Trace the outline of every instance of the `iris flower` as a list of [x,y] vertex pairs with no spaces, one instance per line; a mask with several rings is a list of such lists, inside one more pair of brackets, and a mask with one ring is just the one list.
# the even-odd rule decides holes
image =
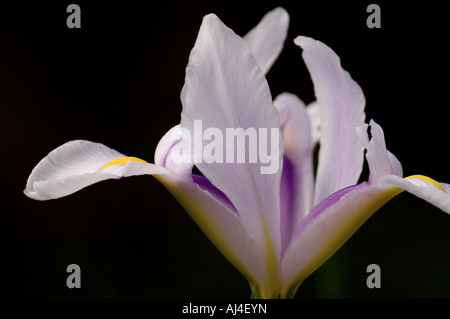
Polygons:
[[[382,128],[372,120],[365,124],[365,99],[361,88],[341,66],[339,56],[322,42],[300,35],[293,42],[303,50],[302,56],[313,80],[316,101],[307,106],[295,95],[284,92],[273,100],[265,75],[281,51],[287,32],[289,17],[284,9],[278,8],[270,12],[242,39],[212,14],[204,17],[187,65],[185,83],[181,93],[182,110],[181,123],[168,131],[156,147],[154,165],[136,157],[129,157],[101,144],[83,140],[70,141],[49,153],[32,171],[24,192],[28,197],[38,200],[48,200],[68,195],[99,181],[138,175],[153,175],[170,191],[219,250],[249,281],[253,298],[291,298],[304,280],[340,248],[370,216],[392,198],[405,190],[450,213],[450,185],[419,175],[403,178],[401,163],[386,147]],[[277,128],[281,134],[269,142],[278,145],[279,169],[272,174],[261,174],[261,161],[254,163],[194,162],[186,151],[186,132],[193,134],[195,120],[201,120],[204,128],[220,128],[224,133],[227,128]],[[370,172],[368,181],[358,184],[365,155]],[[316,174],[313,163],[313,150],[319,142],[320,147]],[[194,163],[202,174],[193,174]],[[181,162],[177,156],[185,156]]]

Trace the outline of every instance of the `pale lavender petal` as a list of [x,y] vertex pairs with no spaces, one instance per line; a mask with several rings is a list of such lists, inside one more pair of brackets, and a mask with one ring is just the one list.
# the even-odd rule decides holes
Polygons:
[[365,99],[361,88],[341,66],[339,57],[326,45],[313,39],[305,37],[298,37],[293,41],[303,49],[303,57],[312,79],[320,113],[320,145],[318,169],[316,180],[315,197],[314,202],[318,203],[331,194],[345,187],[355,184],[358,180],[362,169],[364,149],[356,133],[356,128],[364,123],[365,116],[364,111]]
[[[38,200],[45,200],[54,199],[69,195],[97,182],[109,179],[117,179],[124,176],[124,170],[137,161],[132,160],[102,168],[105,164],[126,156],[102,144],[81,140],[76,140],[65,143],[51,152],[37,164],[30,175],[24,193],[29,197]],[[160,170],[153,165],[148,164],[155,173]]]
[[[195,46],[191,52],[186,73],[186,81],[181,96],[183,106],[181,127],[187,129],[193,137],[192,151],[197,162],[195,164],[205,177],[232,202],[246,228],[259,244],[259,249],[265,253],[266,263],[272,265],[272,279],[276,280],[276,265],[280,251],[279,192],[282,167],[282,142],[278,114],[273,106],[270,91],[266,80],[244,41],[220,21],[216,16],[211,14],[204,18]],[[250,147],[239,149],[240,152],[246,152],[246,163],[237,163],[236,155],[227,160],[229,148],[223,149],[224,163],[208,163],[195,156],[196,152],[202,153],[202,147],[195,142],[196,123],[201,120],[202,132],[210,128],[219,129],[225,140],[227,129],[259,130],[266,129],[266,136],[258,135],[258,143],[262,137],[266,137],[266,145],[274,156],[271,164],[262,163],[259,154],[252,153]],[[272,165],[272,174],[261,174],[268,165]],[[257,163],[249,163],[249,156],[257,155]],[[270,135],[274,129],[277,136],[273,139]],[[261,152],[261,145],[257,146]]]
[[286,39],[289,22],[289,16],[285,9],[278,7],[266,14],[258,24],[243,37],[253,55],[264,74],[268,72],[282,50],[285,39]]

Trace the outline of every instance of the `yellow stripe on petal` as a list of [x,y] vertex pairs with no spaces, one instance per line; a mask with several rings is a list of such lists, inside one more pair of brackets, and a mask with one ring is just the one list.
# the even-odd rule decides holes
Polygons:
[[103,169],[112,165],[117,164],[124,164],[129,161],[138,161],[146,163],[149,163],[139,158],[133,157],[123,157],[111,161],[102,166],[101,169]]
[[437,182],[431,178],[423,175],[412,175],[407,177],[404,179],[416,178],[424,180],[432,184],[438,188],[443,191],[445,191],[441,185]]

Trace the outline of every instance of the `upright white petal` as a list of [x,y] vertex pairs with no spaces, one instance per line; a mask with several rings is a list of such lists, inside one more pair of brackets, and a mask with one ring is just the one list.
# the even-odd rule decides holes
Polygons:
[[345,187],[355,184],[358,180],[362,169],[364,148],[356,133],[356,128],[364,123],[365,115],[364,111],[365,99],[361,88],[341,66],[339,57],[327,46],[321,42],[305,37],[298,37],[293,41],[303,49],[303,58],[310,73],[314,86],[315,93],[319,106],[321,131],[320,136],[320,145],[318,169],[316,178],[315,199],[316,204],[331,194]]
[[[282,165],[282,153],[283,147],[278,114],[272,103],[270,91],[266,80],[244,41],[220,21],[216,16],[211,14],[204,18],[195,46],[191,52],[186,73],[186,80],[181,96],[183,106],[181,127],[187,129],[195,136],[197,121],[201,121],[203,131],[209,128],[220,129],[226,143],[231,141],[226,136],[227,129],[253,130],[257,132],[258,143],[263,140],[272,156],[272,163],[262,164],[260,154],[250,153],[250,147],[240,149],[224,147],[224,163],[207,163],[203,161],[195,164],[208,180],[229,198],[239,213],[244,225],[255,238],[266,255],[267,263],[271,265],[273,280],[277,281],[276,266],[280,252],[279,211],[279,193]],[[246,153],[246,163],[237,163],[236,153],[230,163],[226,158],[230,151]],[[257,163],[250,163],[249,155],[257,155]],[[262,174],[264,167],[274,169],[270,174]],[[202,151],[194,137],[192,149],[195,153],[196,145]],[[277,133],[274,140],[270,137],[272,130]],[[261,128],[266,130],[265,136],[259,133]],[[260,144],[257,151],[261,151]]]
[[247,33],[243,38],[249,47],[258,64],[263,72],[264,73],[268,72],[282,50],[287,34],[289,23],[289,16],[285,9],[278,7],[266,14],[259,23],[259,24]]

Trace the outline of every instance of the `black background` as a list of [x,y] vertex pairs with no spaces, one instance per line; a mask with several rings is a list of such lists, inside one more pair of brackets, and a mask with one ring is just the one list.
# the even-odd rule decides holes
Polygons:
[[[30,171],[48,152],[69,140],[84,139],[103,143],[123,153],[152,161],[157,143],[167,130],[179,122],[181,109],[179,95],[184,82],[185,68],[203,16],[212,12],[241,37],[257,23],[264,14],[277,6],[283,6],[290,14],[291,22],[284,50],[267,77],[273,96],[285,91],[293,92],[308,103],[314,100],[313,88],[299,49],[292,41],[298,35],[306,35],[325,42],[339,55],[343,66],[361,86],[365,94],[367,120],[374,119],[384,128],[388,147],[402,162],[405,175],[422,174],[449,183],[447,109],[448,79],[445,10],[431,2],[421,5],[376,0],[381,9],[381,29],[369,29],[366,25],[368,0],[342,3],[311,1],[269,1],[249,3],[241,1],[131,2],[101,2],[75,1],[81,8],[81,29],[68,29],[66,23],[68,2],[3,5],[0,9],[0,128],[2,181],[0,185],[0,234],[2,294],[14,298],[249,298],[250,290],[244,278],[230,265],[207,239],[173,197],[152,177],[144,176],[98,183],[66,198],[44,202],[33,201],[22,194]],[[296,298],[450,298],[450,217],[428,203],[404,193],[390,202],[372,217],[338,252],[300,287]],[[71,290],[66,287],[66,267],[73,263],[80,265],[82,272],[82,288]],[[366,267],[373,262],[381,266],[381,289],[368,289]]]

